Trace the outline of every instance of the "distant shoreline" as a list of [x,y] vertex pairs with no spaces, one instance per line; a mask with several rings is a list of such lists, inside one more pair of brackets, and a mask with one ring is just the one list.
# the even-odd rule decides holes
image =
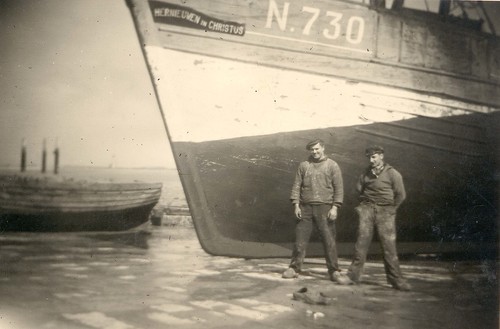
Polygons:
[[177,170],[177,168],[173,167],[153,166],[155,167],[117,167],[97,166],[84,166],[72,165],[68,165],[66,166],[62,166],[61,169],[67,168],[68,169],[76,169],[80,168],[85,169],[116,169],[139,170],[137,169],[144,170]]
[[[69,165],[65,165],[67,166],[62,166],[58,169],[63,170],[71,170],[84,169],[86,170],[91,169],[95,169],[100,170],[105,169],[109,170],[113,169],[120,170],[178,170],[174,167],[164,167],[160,166],[150,167],[118,167],[96,166],[89,166]],[[0,165],[0,171],[4,170],[13,171],[20,171],[19,166],[5,165]],[[41,171],[41,167],[36,165],[31,166],[27,166],[26,172],[32,172]],[[47,168],[47,173],[51,173],[51,168]]]

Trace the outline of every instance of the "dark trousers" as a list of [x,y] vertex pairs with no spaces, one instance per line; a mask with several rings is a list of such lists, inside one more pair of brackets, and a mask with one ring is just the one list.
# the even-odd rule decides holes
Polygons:
[[326,263],[329,273],[336,271],[339,271],[337,250],[335,240],[336,234],[335,221],[329,221],[327,217],[332,205],[324,204],[301,204],[302,219],[298,220],[295,231],[296,239],[292,255],[290,266],[292,268],[299,272],[301,271],[304,259],[306,255],[306,251],[313,228],[313,222],[321,236],[325,255]]
[[372,240],[374,227],[376,227],[381,245],[383,249],[383,255],[384,265],[388,283],[393,284],[397,284],[403,280],[400,268],[396,247],[396,228],[395,224],[396,210],[394,206],[381,206],[373,204],[364,203],[355,208],[359,217],[358,237],[355,246],[355,251],[354,258],[350,266],[348,274],[353,281],[358,282],[362,276],[368,250]]

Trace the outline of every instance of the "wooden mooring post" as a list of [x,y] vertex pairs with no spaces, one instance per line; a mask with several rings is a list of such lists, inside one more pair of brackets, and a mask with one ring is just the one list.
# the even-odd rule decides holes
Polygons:
[[56,146],[54,152],[54,174],[58,174],[59,170],[59,156],[60,154],[57,141],[56,139]]
[[27,156],[25,139],[23,137],[22,141],[21,154],[21,172],[25,172],[26,170],[26,158]]
[[46,161],[47,157],[46,144],[46,139],[43,140],[42,158],[42,165],[41,172],[44,173],[46,172]]

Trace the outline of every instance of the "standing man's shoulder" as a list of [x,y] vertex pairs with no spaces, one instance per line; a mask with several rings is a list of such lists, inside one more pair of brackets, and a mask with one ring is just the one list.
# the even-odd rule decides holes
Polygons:
[[339,167],[338,163],[332,159],[331,158],[327,158],[326,161],[329,165],[331,165],[335,167]]
[[397,174],[401,175],[399,171],[391,165],[386,163],[386,165],[387,171],[392,173],[393,174]]
[[310,163],[309,159],[307,160],[303,161],[302,160],[299,164],[297,168],[297,169],[299,172],[303,172],[307,171],[310,165]]
[[390,173],[388,174],[395,178],[402,178],[402,177],[401,173],[392,166],[388,164],[386,164],[387,168],[387,172]]
[[310,162],[310,161],[308,158],[307,160],[301,161],[299,164],[299,168],[301,168],[309,166]]

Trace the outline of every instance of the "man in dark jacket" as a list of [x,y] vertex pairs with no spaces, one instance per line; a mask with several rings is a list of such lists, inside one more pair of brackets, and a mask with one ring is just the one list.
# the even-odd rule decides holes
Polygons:
[[401,174],[395,169],[384,161],[384,149],[379,146],[373,146],[366,149],[366,155],[369,160],[370,164],[364,173],[360,175],[357,185],[361,203],[355,208],[359,218],[358,235],[355,250],[354,258],[347,274],[352,283],[359,283],[363,270],[368,250],[372,240],[374,227],[377,228],[379,238],[384,253],[383,260],[388,283],[396,289],[406,291],[410,290],[410,286],[403,277],[400,268],[396,247],[396,228],[395,221],[397,209],[406,198],[406,194]]
[[294,208],[294,212],[297,219],[296,231],[296,239],[289,268],[282,274],[283,278],[296,278],[301,270],[311,233],[313,228],[313,223],[317,227],[322,239],[329,276],[332,281],[347,280],[339,274],[338,258],[335,241],[335,222],[338,210],[343,202],[343,182],[341,170],[337,163],[325,156],[324,142],[319,139],[307,143],[306,148],[310,153],[308,160],[300,163],[295,178],[290,198]]

